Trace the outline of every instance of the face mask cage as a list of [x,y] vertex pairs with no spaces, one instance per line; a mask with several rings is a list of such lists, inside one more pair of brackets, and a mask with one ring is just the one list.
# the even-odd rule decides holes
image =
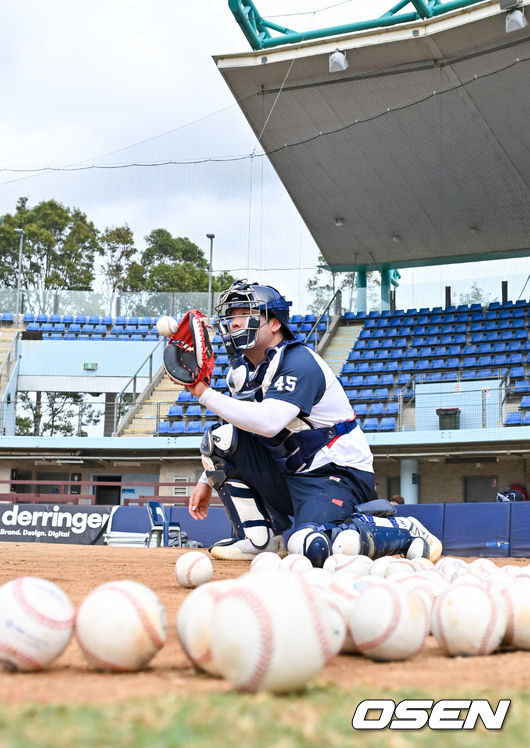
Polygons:
[[[229,355],[234,355],[254,347],[258,339],[259,329],[266,323],[261,315],[268,319],[267,301],[254,298],[254,293],[227,294],[226,301],[221,296],[220,303],[216,306],[217,326]],[[231,322],[236,319],[241,322],[236,329],[231,329]],[[240,314],[241,310],[245,310],[244,314]]]

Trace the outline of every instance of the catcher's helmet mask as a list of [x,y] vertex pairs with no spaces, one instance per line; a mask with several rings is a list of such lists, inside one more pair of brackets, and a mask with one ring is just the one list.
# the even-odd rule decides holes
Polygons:
[[[260,329],[273,317],[279,320],[285,339],[293,339],[294,335],[288,326],[290,301],[286,300],[276,289],[270,286],[262,286],[256,283],[249,283],[245,280],[239,280],[234,282],[230,288],[220,294],[219,301],[215,308],[217,319],[217,326],[228,353],[232,355],[246,351],[254,347],[258,339]],[[238,329],[231,329],[231,321],[236,316],[241,316],[245,323]],[[247,310],[244,315],[233,315],[232,311]],[[266,319],[264,323],[262,317]]]

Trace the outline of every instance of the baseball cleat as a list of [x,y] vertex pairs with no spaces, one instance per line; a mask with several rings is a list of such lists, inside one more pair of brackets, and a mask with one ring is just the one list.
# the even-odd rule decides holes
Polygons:
[[[401,528],[408,530],[413,540],[409,548],[409,552],[411,552],[411,558],[422,557],[428,558],[431,562],[435,563],[442,555],[442,543],[438,538],[429,532],[421,522],[415,518],[411,517],[395,517],[396,521]],[[425,542],[422,544],[423,552],[418,552],[420,544],[415,544],[415,539],[420,539]]]
[[210,548],[210,552],[213,558],[221,560],[252,560],[259,554],[266,551],[276,553],[281,557],[287,556],[283,535],[277,535],[271,537],[267,544],[263,547],[257,547],[248,539],[240,540],[228,539],[220,541]]

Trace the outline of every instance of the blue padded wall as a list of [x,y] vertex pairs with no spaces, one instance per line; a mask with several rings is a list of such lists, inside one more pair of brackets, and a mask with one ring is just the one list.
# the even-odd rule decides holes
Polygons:
[[445,504],[445,510],[444,533],[442,538],[444,555],[508,557],[510,553],[510,511],[512,506],[511,502],[475,502],[459,504]]
[[515,557],[530,557],[530,502],[515,502],[510,504],[511,510],[510,535],[510,556]]
[[430,532],[442,540],[444,533],[444,504],[408,504],[406,505],[397,505],[397,509],[396,516],[409,516],[417,518]]

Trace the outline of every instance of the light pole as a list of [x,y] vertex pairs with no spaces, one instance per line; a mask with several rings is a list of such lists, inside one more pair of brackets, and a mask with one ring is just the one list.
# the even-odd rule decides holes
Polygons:
[[208,318],[211,322],[212,310],[212,276],[213,268],[212,264],[213,254],[213,242],[215,235],[210,233],[205,235],[210,241],[209,271],[208,292]]
[[24,230],[21,228],[15,228],[13,232],[19,236],[19,247],[18,266],[17,275],[16,298],[15,316],[16,322],[17,328],[19,324],[20,302],[20,288],[21,284],[22,262],[23,249],[24,235]]

